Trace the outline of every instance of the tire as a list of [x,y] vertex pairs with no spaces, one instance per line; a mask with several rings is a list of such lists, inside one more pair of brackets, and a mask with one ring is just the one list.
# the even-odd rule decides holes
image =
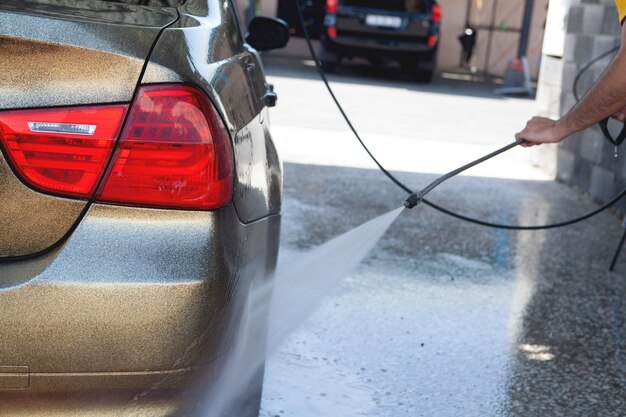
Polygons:
[[321,50],[319,55],[319,59],[321,66],[322,70],[326,73],[332,74],[336,71],[337,67],[340,63],[342,58],[338,51],[336,51],[334,47],[327,38],[321,38]]
[[410,58],[400,62],[401,67],[403,72],[413,78],[418,83],[430,83],[433,79],[436,60],[436,53],[429,54]]
[[434,74],[434,70],[430,69],[417,69],[414,74],[415,81],[419,83],[429,83],[432,81]]

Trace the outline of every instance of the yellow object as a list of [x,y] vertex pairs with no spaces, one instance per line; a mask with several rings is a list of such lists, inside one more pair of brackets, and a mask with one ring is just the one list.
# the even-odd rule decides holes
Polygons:
[[616,4],[620,18],[620,23],[623,22],[626,17],[626,0],[616,0]]

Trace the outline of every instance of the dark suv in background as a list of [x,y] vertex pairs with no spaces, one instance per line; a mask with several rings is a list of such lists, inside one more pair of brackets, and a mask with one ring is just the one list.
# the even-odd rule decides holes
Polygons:
[[430,82],[435,68],[442,12],[441,7],[433,0],[327,0],[324,24],[326,29],[321,38],[322,48],[321,60],[323,68],[329,72],[333,72],[343,58],[362,57],[374,63],[390,60],[399,62],[404,71],[412,75],[420,82]]

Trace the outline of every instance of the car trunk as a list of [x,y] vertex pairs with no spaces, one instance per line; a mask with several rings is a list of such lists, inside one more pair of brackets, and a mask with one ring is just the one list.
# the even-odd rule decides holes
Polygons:
[[430,7],[432,2],[429,0],[341,0],[341,3],[345,6],[384,10],[389,11],[396,11],[412,13],[424,13],[428,11],[428,7]]
[[368,39],[384,42],[398,42],[419,40],[425,42],[430,33],[431,23],[431,11],[433,3],[431,0],[341,0],[341,6],[337,14],[336,25],[337,35],[341,37]]
[[[146,60],[161,29],[176,20],[175,0],[168,6],[168,1],[140,2],[147,5],[135,5],[138,1],[127,2],[51,0],[29,1],[3,0],[0,4],[0,129],[3,129],[2,115],[35,109],[129,102],[132,98]],[[66,198],[28,185],[10,157],[5,142],[0,155],[0,258],[28,256],[48,249],[70,232],[87,205],[87,198]]]

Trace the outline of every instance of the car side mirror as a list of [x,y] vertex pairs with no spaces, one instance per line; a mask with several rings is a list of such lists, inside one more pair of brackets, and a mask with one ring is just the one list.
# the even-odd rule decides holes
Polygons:
[[245,39],[248,44],[258,51],[266,51],[281,48],[285,46],[289,39],[289,26],[281,19],[258,16],[252,19],[248,26],[248,33]]

